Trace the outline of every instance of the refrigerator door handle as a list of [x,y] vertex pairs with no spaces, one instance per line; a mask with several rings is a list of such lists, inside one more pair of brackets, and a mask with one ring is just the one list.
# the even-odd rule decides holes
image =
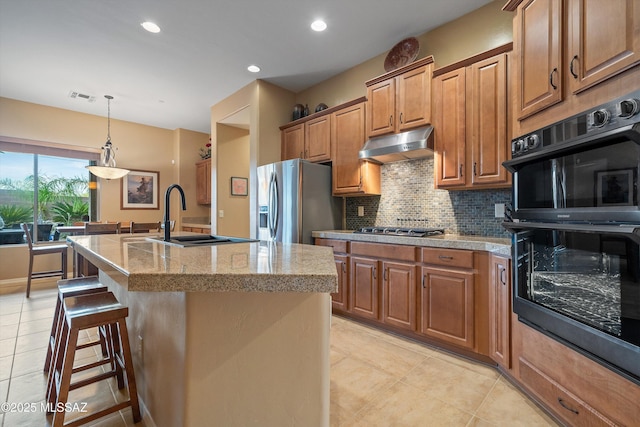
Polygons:
[[276,173],[272,173],[270,178],[269,189],[269,231],[271,239],[275,239],[277,234],[278,210],[278,190],[277,177]]

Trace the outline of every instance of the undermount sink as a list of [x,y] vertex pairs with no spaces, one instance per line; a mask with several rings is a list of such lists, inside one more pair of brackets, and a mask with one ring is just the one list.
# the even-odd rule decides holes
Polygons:
[[259,240],[243,238],[212,235],[203,235],[174,236],[167,242],[161,237],[149,237],[148,240],[165,244],[183,247],[188,247],[207,246],[223,244],[240,243],[256,242]]

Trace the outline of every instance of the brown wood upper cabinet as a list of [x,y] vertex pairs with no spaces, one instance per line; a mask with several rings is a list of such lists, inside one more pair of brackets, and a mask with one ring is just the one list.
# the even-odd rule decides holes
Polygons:
[[331,118],[332,161],[332,177],[333,195],[338,196],[369,195],[380,195],[380,165],[368,161],[359,159],[358,153],[365,141],[365,102],[362,101],[333,112]]
[[370,80],[366,82],[367,90],[367,134],[369,138],[390,133],[394,133],[429,124],[431,120],[431,77],[433,69],[433,57],[429,56]]
[[197,203],[207,205],[211,204],[211,159],[206,159],[196,163],[196,197]]
[[331,120],[331,115],[324,115],[290,127],[286,128],[282,130],[282,160],[287,160],[297,158],[301,158],[313,162],[323,162],[331,160],[331,142],[330,138]]
[[435,71],[433,82],[433,122],[435,130],[435,181],[438,188],[454,189],[505,188],[510,186],[511,176],[501,164],[510,156],[508,130],[507,97],[507,72],[508,52],[511,48],[511,43]]
[[[520,2],[510,2],[505,9],[517,11],[514,20],[515,88],[517,104],[516,114],[519,119],[523,119],[563,100],[563,93],[576,94],[626,70],[640,62],[640,4],[635,0],[617,0],[613,2],[596,2],[583,0],[524,0]],[[562,56],[562,47],[566,41],[567,53]],[[563,92],[564,84],[568,85],[569,92]]]

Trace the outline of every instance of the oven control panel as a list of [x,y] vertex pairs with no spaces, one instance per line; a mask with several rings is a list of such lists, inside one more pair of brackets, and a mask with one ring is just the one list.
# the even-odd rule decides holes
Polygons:
[[511,145],[512,158],[518,157],[539,151],[548,146],[567,143],[589,134],[605,132],[640,122],[640,90],[639,90],[604,104],[596,106],[582,113],[558,122],[544,128],[519,137],[512,140]]

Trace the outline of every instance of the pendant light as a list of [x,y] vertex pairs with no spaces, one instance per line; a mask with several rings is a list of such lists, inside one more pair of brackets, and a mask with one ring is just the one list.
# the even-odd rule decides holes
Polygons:
[[110,135],[110,102],[113,98],[113,96],[105,95],[108,103],[108,125],[107,140],[104,146],[103,146],[99,165],[87,166],[86,167],[91,173],[98,177],[106,179],[118,179],[126,175],[130,172],[129,170],[116,167],[115,154],[116,149],[112,145]]

